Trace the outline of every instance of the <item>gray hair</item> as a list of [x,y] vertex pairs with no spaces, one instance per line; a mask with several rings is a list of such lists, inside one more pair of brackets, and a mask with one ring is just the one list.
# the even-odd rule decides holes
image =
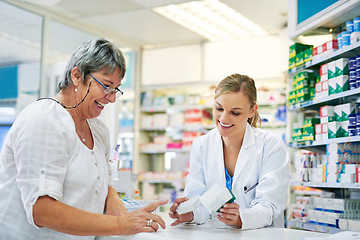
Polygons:
[[102,38],[98,38],[96,39],[87,41],[83,43],[76,48],[67,64],[64,74],[63,78],[58,84],[58,92],[73,85],[71,77],[72,70],[74,67],[78,67],[82,76],[82,81],[85,82],[85,77],[87,74],[101,70],[105,68],[107,69],[107,73],[112,74],[116,69],[120,67],[121,77],[122,79],[125,75],[126,69],[126,64],[125,59],[121,51],[114,46],[111,42]]

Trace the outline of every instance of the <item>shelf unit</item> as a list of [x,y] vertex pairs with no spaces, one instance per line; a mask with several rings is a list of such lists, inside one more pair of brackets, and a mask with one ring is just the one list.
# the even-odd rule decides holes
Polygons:
[[[288,106],[288,116],[290,120],[295,114],[298,118],[305,110],[318,110],[321,106],[341,104],[351,102],[359,102],[360,94],[360,89],[358,88],[326,96],[321,98],[317,98]],[[288,77],[291,78],[296,74],[304,70],[311,70],[318,74],[321,65],[335,60],[341,58],[345,58],[354,57],[360,54],[360,42],[357,43],[345,48],[340,49],[326,54],[315,60],[306,63],[305,67],[294,69],[288,72]],[[333,144],[353,142],[360,142],[360,136],[354,136],[352,137],[346,137],[332,138],[324,140],[305,141],[301,141],[290,143],[288,145],[292,154],[297,150],[308,150],[316,152],[325,153],[326,151],[326,145]],[[319,182],[293,182],[290,187],[299,186],[309,187],[333,192],[340,198],[347,196],[349,191],[360,191],[360,183]],[[288,217],[288,227],[328,233],[335,233],[341,231],[339,228],[316,222],[307,222],[291,219]],[[312,196],[313,193],[304,191],[300,193],[290,190],[290,199],[294,198],[294,195],[303,194],[307,196]],[[287,133],[291,133],[292,124],[292,120],[289,121]]]

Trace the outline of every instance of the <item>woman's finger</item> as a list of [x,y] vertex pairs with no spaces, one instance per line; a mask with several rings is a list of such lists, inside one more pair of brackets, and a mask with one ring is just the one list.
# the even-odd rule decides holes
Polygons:
[[142,208],[144,210],[150,212],[154,211],[154,210],[160,206],[164,205],[169,201],[167,200],[157,200],[159,201],[155,201]]

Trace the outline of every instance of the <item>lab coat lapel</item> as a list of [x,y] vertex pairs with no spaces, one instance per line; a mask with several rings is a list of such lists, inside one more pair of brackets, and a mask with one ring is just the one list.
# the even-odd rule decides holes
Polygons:
[[250,147],[255,144],[254,131],[252,127],[247,123],[247,125],[241,149],[238,156],[233,179],[233,184],[235,184],[239,177],[241,173],[250,160],[251,157],[254,157],[249,150],[249,146]]
[[[209,153],[209,157],[215,161],[214,167],[217,169],[213,169],[213,173],[217,173],[211,178],[215,181],[213,182],[221,183],[221,185],[226,185],[225,174],[225,170],[223,150],[223,144],[221,136],[217,130],[213,139],[211,140],[214,141],[214,144],[210,144],[210,146],[213,146]],[[220,178],[218,179],[213,179],[215,178]]]

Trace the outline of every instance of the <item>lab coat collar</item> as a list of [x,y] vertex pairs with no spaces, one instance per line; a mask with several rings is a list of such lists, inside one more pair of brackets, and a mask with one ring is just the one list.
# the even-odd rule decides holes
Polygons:
[[252,126],[248,123],[247,124],[243,141],[237,160],[237,161],[233,178],[233,185],[235,184],[241,173],[250,160],[250,157],[253,157],[251,153],[249,154],[248,148],[255,144],[254,130]]
[[[255,144],[254,130],[252,126],[248,123],[247,124],[243,141],[242,147],[239,153],[237,161],[233,178],[233,184],[235,184],[235,182],[249,160],[250,159],[246,149]],[[221,181],[221,184],[224,185],[226,184],[225,176],[225,172],[224,167],[225,169],[224,159],[223,148],[223,144],[221,136],[217,130],[216,132],[216,136],[214,139],[215,143],[213,148],[210,151],[210,156],[215,157],[215,159],[221,159],[220,161],[216,161],[216,162],[218,169],[222,169],[220,172],[220,177],[219,181]]]

